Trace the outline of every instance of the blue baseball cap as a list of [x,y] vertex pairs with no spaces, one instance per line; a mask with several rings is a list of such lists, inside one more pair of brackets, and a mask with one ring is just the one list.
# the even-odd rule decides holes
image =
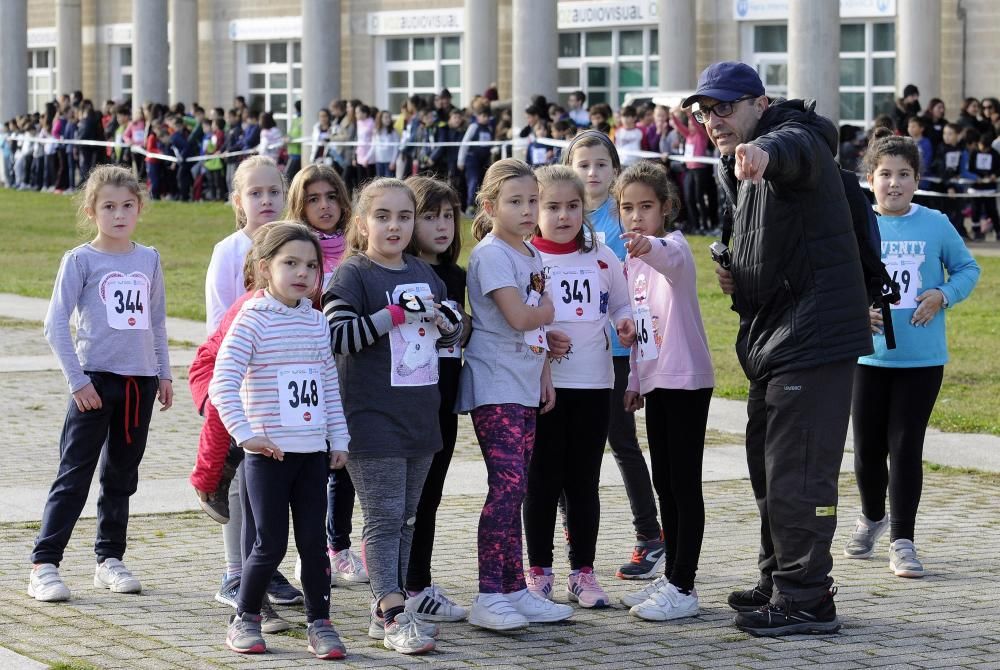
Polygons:
[[700,98],[711,98],[725,102],[731,102],[748,95],[757,97],[765,95],[765,90],[757,71],[745,63],[734,61],[725,61],[709,65],[700,75],[696,92],[682,101],[682,107],[689,107]]

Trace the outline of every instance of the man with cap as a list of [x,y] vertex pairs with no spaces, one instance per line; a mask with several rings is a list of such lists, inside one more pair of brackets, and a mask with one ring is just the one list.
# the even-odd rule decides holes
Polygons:
[[700,76],[697,91],[683,102],[705,126],[721,154],[720,181],[733,205],[733,227],[722,234],[730,252],[717,269],[720,286],[732,299],[740,320],[735,352],[750,382],[746,447],[750,478],[761,516],[760,576],[757,586],[730,594],[729,605],[738,611],[735,626],[754,635],[836,632],[840,626],[833,600],[831,543],[837,520],[838,481],[850,411],[852,379],[857,357],[872,352],[865,287],[848,203],[835,158],[839,136],[833,123],[815,113],[813,101],[768,99],[756,70],[740,62],[723,62],[710,65]]

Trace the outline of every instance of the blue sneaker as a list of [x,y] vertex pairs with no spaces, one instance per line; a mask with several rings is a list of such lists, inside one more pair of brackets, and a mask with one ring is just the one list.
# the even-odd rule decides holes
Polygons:
[[302,592],[289,583],[289,582],[279,571],[275,571],[269,584],[267,590],[268,597],[272,604],[277,605],[291,605],[303,603],[304,598]]
[[241,577],[237,576],[230,577],[224,574],[220,586],[219,591],[215,594],[214,599],[221,604],[227,605],[235,609],[237,608],[237,599],[240,587]]

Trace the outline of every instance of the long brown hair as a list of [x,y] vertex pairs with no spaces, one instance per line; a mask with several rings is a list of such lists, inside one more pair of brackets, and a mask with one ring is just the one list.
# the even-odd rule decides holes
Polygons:
[[[263,225],[254,233],[253,244],[249,255],[253,257],[259,269],[260,261],[271,262],[284,245],[293,241],[304,241],[310,243],[316,251],[317,260],[322,268],[323,256],[322,249],[318,238],[308,226],[297,221],[283,220]],[[318,281],[309,297],[314,306],[318,306],[321,296],[321,290],[323,278],[323,274],[320,270],[317,274]],[[268,288],[266,279],[258,272],[256,278],[255,287],[264,289]]]
[[657,199],[667,211],[664,217],[664,228],[674,220],[680,208],[680,198],[678,190],[662,165],[649,161],[640,161],[624,170],[612,185],[611,194],[616,202],[620,204],[625,187],[638,182],[652,189]]
[[[443,252],[438,255],[438,262],[444,264],[456,264],[460,256],[462,247],[461,236],[461,205],[459,197],[455,190],[448,184],[440,180],[424,176],[411,176],[406,179],[404,183],[409,186],[415,197],[417,219],[422,213],[432,212],[437,213],[444,207],[448,206],[452,208],[454,230],[453,239],[449,247]],[[418,256],[419,250],[416,246],[416,235],[414,235],[408,252]]]
[[488,201],[494,203],[498,200],[503,184],[511,179],[527,177],[537,180],[532,168],[523,161],[512,158],[506,158],[493,163],[486,172],[479,190],[476,196],[476,202],[478,210],[472,225],[472,233],[476,240],[481,240],[493,230],[493,219],[486,211],[484,203]]
[[328,182],[335,193],[336,198],[341,211],[341,215],[334,228],[334,232],[344,232],[351,215],[351,202],[345,185],[342,179],[332,167],[319,163],[309,165],[297,173],[292,182],[288,192],[287,210],[289,219],[298,220],[310,226],[305,214],[306,204],[306,192],[309,186],[322,182]]
[[364,233],[365,225],[364,220],[371,209],[372,203],[376,196],[382,191],[392,189],[399,189],[404,191],[410,198],[414,205],[414,211],[416,211],[416,199],[410,187],[403,181],[395,178],[381,177],[373,180],[364,185],[356,197],[351,218],[345,234],[345,259],[352,256],[364,254],[367,249],[367,237]]

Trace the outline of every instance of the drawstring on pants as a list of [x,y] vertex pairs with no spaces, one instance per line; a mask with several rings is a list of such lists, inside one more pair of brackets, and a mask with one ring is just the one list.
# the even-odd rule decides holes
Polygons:
[[[139,427],[139,413],[141,398],[138,384],[132,375],[125,377],[125,414],[124,424],[126,444],[132,444],[130,429]],[[134,412],[130,412],[131,402],[131,395],[130,391],[134,389],[135,399]],[[131,426],[129,420],[130,413],[134,414]]]

